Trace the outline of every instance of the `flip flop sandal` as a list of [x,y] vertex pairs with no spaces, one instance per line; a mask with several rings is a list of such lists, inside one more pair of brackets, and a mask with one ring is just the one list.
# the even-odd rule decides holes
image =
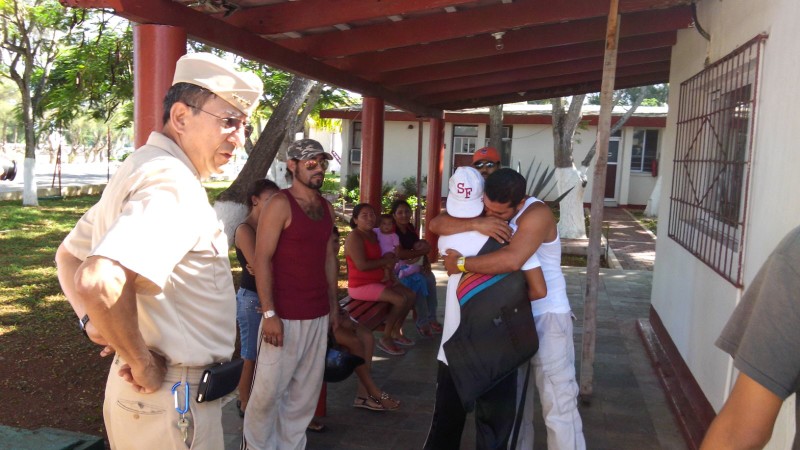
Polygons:
[[417,326],[418,333],[419,333],[421,337],[425,338],[429,338],[433,336],[432,329],[428,326]]
[[380,340],[376,341],[376,347],[382,351],[390,355],[395,356],[404,355],[405,351],[401,349],[394,347],[395,348],[389,347]]
[[361,408],[368,409],[374,411],[386,411],[386,408],[384,408],[380,401],[376,400],[371,396],[368,395],[368,397],[356,397],[354,402],[353,407],[357,408]]
[[324,424],[317,422],[313,421],[307,426],[307,430],[312,432],[321,433],[325,432],[327,428]]
[[[386,410],[397,410],[400,406],[400,401],[394,399],[387,393],[382,391],[380,394],[380,399],[376,399],[376,398],[370,395],[369,397],[374,401],[381,404]],[[394,407],[388,407],[383,405],[383,401],[390,401],[394,403]]]
[[403,346],[410,347],[415,345],[414,341],[404,336],[400,336],[399,338],[394,338],[394,343],[398,345]]

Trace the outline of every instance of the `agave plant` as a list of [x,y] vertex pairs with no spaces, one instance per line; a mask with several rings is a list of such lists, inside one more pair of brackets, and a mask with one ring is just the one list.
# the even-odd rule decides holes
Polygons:
[[[553,177],[555,173],[555,168],[551,168],[546,165],[540,177],[540,172],[542,169],[542,162],[537,163],[535,171],[530,175],[536,161],[534,156],[524,176],[528,184],[527,190],[528,194],[539,199],[543,199],[549,195],[556,186],[555,183],[551,183]],[[559,202],[574,189],[574,185],[555,199],[555,203]],[[520,161],[517,164],[517,171],[522,174]],[[546,188],[547,190],[544,195],[540,195]]]

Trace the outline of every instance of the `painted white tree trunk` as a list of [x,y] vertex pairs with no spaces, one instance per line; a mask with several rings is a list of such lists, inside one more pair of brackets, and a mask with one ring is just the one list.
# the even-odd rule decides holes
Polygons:
[[35,158],[25,158],[24,163],[24,170],[23,197],[22,202],[23,206],[38,206],[38,190],[35,178]]
[[662,177],[659,175],[656,182],[654,187],[648,199],[646,207],[643,213],[648,217],[657,217],[658,215],[660,199],[662,181]]
[[247,217],[248,211],[246,206],[237,202],[225,201],[216,201],[214,204],[214,209],[216,212],[219,219],[223,221],[224,227],[224,231],[227,236],[229,246],[233,247],[234,234],[237,226]]
[[560,217],[558,225],[559,234],[561,238],[586,238],[585,219],[583,205],[584,187],[581,180],[580,174],[573,164],[572,167],[555,169],[555,176],[558,192],[564,192],[573,187],[575,188],[560,202]]
[[274,160],[267,173],[266,178],[271,180],[275,182],[280,189],[287,189],[290,185],[287,178],[287,167],[286,162],[277,160]]

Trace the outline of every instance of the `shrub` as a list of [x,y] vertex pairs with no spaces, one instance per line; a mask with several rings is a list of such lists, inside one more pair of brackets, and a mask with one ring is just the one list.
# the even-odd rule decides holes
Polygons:
[[360,176],[357,174],[348,174],[345,180],[345,188],[349,191],[360,188]]

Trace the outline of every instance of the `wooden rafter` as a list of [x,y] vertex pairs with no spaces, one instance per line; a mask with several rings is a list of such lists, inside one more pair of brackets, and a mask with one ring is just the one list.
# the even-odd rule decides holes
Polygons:
[[[543,25],[510,31],[503,36],[504,48],[501,52],[495,49],[494,40],[488,35],[476,35],[468,38],[444,41],[353,56],[326,60],[327,64],[349,71],[371,74],[377,79],[379,73],[475,58],[484,57],[591,42],[599,42],[602,48],[605,25],[605,18],[594,18],[574,22]],[[663,11],[650,11],[630,14],[620,30],[622,38],[669,32],[688,26],[691,22],[690,8],[678,7]]]
[[[461,5],[467,3],[474,3],[474,0],[385,0],[381,1],[339,0],[334,3],[329,0],[304,0],[300,2],[288,2],[243,9],[223,20],[233,25],[255,33],[265,35],[299,31],[367,20],[424,11],[435,10],[442,10],[446,7]],[[309,14],[308,11],[325,11],[319,14]]]
[[[399,22],[393,22],[337,32],[334,40],[327,33],[296,39],[279,40],[281,45],[316,58],[331,58],[453,39],[473,35],[504,31],[516,28],[550,24],[606,16],[609,7],[603,2],[595,0],[563,0],[561,1],[535,2],[528,1],[505,4],[497,4],[448,14],[423,16]],[[621,13],[630,13],[652,9],[642,1],[637,1],[622,9]],[[688,4],[688,0],[651,0],[650,4],[657,4],[663,8]]]

